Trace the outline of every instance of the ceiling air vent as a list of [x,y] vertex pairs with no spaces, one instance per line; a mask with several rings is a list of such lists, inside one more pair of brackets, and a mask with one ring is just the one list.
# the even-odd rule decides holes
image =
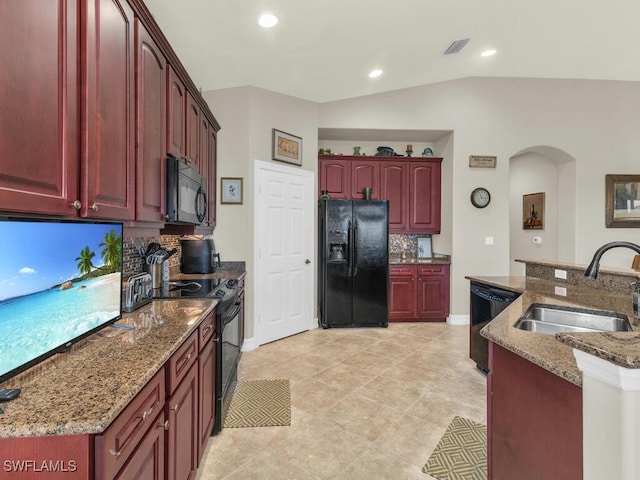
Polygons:
[[457,53],[461,51],[464,47],[470,40],[470,38],[464,38],[466,39],[462,39],[453,41],[443,53],[444,55],[448,55]]

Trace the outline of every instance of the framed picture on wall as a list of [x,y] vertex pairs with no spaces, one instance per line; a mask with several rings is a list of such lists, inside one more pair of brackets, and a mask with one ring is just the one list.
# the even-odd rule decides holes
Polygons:
[[243,179],[241,178],[221,177],[221,204],[243,204]]
[[640,228],[640,175],[619,175],[607,174],[605,178],[606,196],[606,228]]
[[544,224],[545,192],[540,192],[531,194],[523,195],[523,230],[544,230]]
[[273,134],[272,147],[272,158],[275,160],[300,166],[302,166],[302,138],[276,129],[272,129]]

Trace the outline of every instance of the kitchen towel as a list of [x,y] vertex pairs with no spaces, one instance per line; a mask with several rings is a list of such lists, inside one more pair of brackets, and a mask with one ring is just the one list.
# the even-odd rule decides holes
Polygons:
[[486,426],[459,416],[455,416],[423,468],[422,471],[440,480],[487,480]]

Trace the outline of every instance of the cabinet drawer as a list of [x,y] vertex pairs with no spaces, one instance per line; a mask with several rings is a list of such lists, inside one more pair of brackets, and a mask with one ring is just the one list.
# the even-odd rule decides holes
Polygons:
[[163,367],[146,385],[107,429],[103,434],[96,437],[96,478],[112,479],[130,456],[164,407],[165,399],[165,373]]
[[190,336],[172,356],[167,363],[167,389],[169,395],[173,393],[175,389],[186,375],[189,370],[190,366],[196,362],[198,354],[198,332],[196,331]]
[[415,267],[411,266],[390,265],[389,270],[389,276],[413,276],[415,273]]
[[445,274],[447,266],[438,265],[440,266],[431,265],[429,266],[418,266],[418,276],[440,276]]
[[199,351],[203,349],[207,343],[213,336],[215,332],[215,312],[211,312],[207,317],[198,327]]

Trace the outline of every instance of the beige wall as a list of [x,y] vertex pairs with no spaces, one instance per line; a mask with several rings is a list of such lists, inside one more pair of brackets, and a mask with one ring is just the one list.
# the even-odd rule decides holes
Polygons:
[[243,205],[220,205],[220,195],[218,191],[217,225],[213,236],[224,260],[245,260],[247,267],[246,337],[253,337],[253,323],[254,221],[253,215],[254,205],[254,160],[272,161],[272,127],[303,138],[302,169],[317,172],[317,104],[253,87],[236,88],[203,92],[203,96],[208,103],[222,127],[218,135],[218,177],[243,177]]
[[[472,78],[317,105],[306,101],[250,87],[209,92],[204,95],[222,126],[219,138],[219,176],[245,176],[245,193],[250,186],[253,159],[269,160],[272,127],[304,137],[304,168],[315,171],[317,167],[317,128],[429,130],[449,130],[453,132],[434,143],[434,151],[443,156],[443,232],[434,238],[434,249],[452,255],[452,314],[468,314],[468,283],[464,275],[507,275],[510,271],[510,221],[511,201],[509,192],[510,158],[535,147],[539,153],[548,148],[560,151],[576,161],[558,165],[559,175],[575,178],[575,188],[559,179],[557,199],[576,203],[575,215],[567,221],[558,221],[558,258],[587,265],[593,252],[603,243],[614,240],[625,240],[640,243],[640,231],[636,229],[606,229],[604,223],[604,176],[608,173],[628,174],[638,173],[637,134],[640,130],[640,84],[631,82]],[[252,200],[246,197],[245,206],[220,206],[215,238],[222,253],[229,260],[247,260],[250,271],[253,253]],[[492,192],[491,206],[477,210],[469,203],[469,194],[476,186],[484,186]],[[615,249],[604,256],[602,265],[629,266],[634,252]],[[497,169],[472,169],[468,167],[468,155],[497,155]],[[483,245],[486,235],[496,238],[493,246]]]
[[[451,183],[446,184],[443,176],[443,195],[451,195],[452,314],[468,313],[468,283],[464,275],[506,275],[510,272],[509,181],[509,158],[534,146],[553,147],[576,159],[575,166],[576,193],[575,236],[563,235],[572,246],[558,245],[558,252],[575,251],[575,263],[587,264],[597,247],[610,240],[627,240],[640,243],[640,234],[637,229],[606,229],[604,225],[604,174],[609,173],[638,173],[635,138],[640,126],[640,85],[632,82],[609,82],[589,81],[475,78],[443,83],[319,105],[319,128],[351,128],[452,130],[452,156],[444,158],[452,172]],[[488,208],[477,210],[469,202],[469,191],[478,186],[486,186],[492,193],[492,203]],[[468,155],[497,155],[497,169],[472,169],[468,167]],[[603,258],[602,265],[629,266],[634,252],[610,251]],[[486,235],[496,238],[493,246],[483,245]]]

